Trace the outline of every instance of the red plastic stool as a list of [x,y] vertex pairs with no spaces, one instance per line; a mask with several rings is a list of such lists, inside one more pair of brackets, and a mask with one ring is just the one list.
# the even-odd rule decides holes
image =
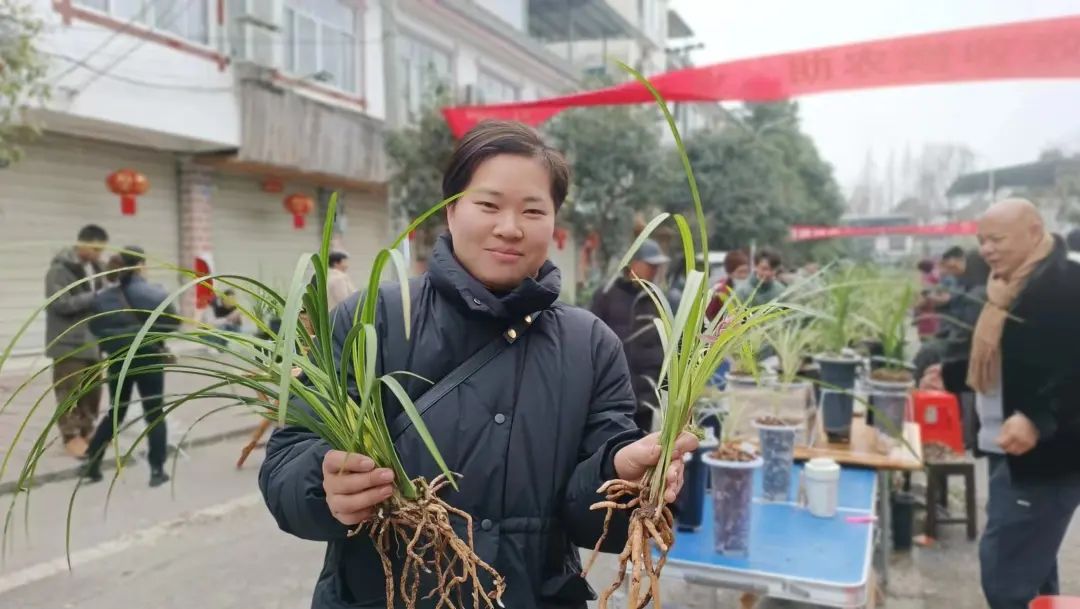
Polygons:
[[1029,606],[1029,609],[1080,609],[1080,598],[1074,597],[1048,596],[1037,597]]
[[930,442],[937,442],[948,446],[959,454],[964,454],[963,430],[958,399],[954,394],[940,391],[913,391],[912,400],[915,420],[921,427],[921,438],[924,445]]

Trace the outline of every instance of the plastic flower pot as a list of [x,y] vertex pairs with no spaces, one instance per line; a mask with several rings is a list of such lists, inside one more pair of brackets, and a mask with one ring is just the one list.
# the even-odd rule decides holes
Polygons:
[[808,444],[809,436],[809,430],[813,427],[807,423],[813,423],[817,408],[811,383],[803,381],[788,383],[776,383],[771,389],[769,404],[775,415],[784,421],[802,424],[795,437],[795,446],[804,446]]
[[702,455],[702,462],[710,469],[712,486],[715,550],[721,555],[731,557],[746,557],[749,552],[753,481],[754,472],[763,465],[760,457],[748,462],[722,460],[714,457],[715,453]]
[[801,423],[777,424],[755,421],[754,426],[758,431],[763,468],[762,473],[762,496],[767,501],[786,502],[791,500],[791,477],[794,458],[794,447],[797,434],[805,426]]
[[854,389],[858,367],[861,363],[860,359],[854,357],[834,356],[820,356],[816,358],[821,370],[821,382],[823,386],[820,411],[827,436],[830,442],[848,442],[850,438],[854,400],[852,393]]
[[[914,386],[913,381],[901,382],[892,382],[869,379],[868,384],[870,391],[870,403],[873,408],[868,410],[867,417],[868,423],[877,427],[889,435],[896,436],[902,434],[903,426],[907,418],[907,411],[910,393]],[[884,418],[885,422],[881,422],[880,418]]]
[[718,442],[715,436],[707,437],[695,452],[684,455],[684,483],[674,505],[676,514],[676,527],[682,531],[696,531],[702,524],[704,503],[708,483],[709,471],[702,461],[702,456],[717,449]]

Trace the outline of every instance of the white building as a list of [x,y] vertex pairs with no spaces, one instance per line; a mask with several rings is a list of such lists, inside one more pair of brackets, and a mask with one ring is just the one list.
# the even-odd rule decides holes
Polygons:
[[[374,252],[389,241],[391,215],[386,202],[385,129],[408,120],[434,79],[450,84],[469,100],[490,102],[525,99],[576,89],[578,71],[526,34],[530,4],[523,0],[31,0],[47,27],[40,46],[52,59],[53,98],[35,114],[46,130],[42,138],[26,147],[26,159],[0,171],[0,241],[7,253],[0,271],[0,344],[7,344],[23,320],[42,303],[44,274],[52,255],[86,223],[102,224],[114,245],[141,244],[155,260],[191,269],[197,257],[212,258],[216,271],[255,275],[272,284],[286,284],[300,255],[318,245],[322,211],[332,192],[339,192],[344,215],[336,235],[338,245],[352,255],[356,283]],[[134,215],[122,215],[118,197],[106,189],[106,176],[122,167],[142,172],[151,182]],[[282,200],[292,192],[307,195],[319,204],[303,229],[295,229]],[[43,352],[43,320],[18,341],[17,354]],[[562,265],[573,267],[572,245],[556,251]],[[157,279],[178,287],[180,275],[162,272]],[[185,312],[192,314],[195,299],[187,298]]]

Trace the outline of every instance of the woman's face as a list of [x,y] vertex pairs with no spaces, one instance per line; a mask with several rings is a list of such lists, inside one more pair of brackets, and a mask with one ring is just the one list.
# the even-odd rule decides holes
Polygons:
[[750,275],[750,268],[748,264],[743,264],[736,268],[730,275],[736,280],[743,280],[747,279]]
[[469,273],[491,290],[504,291],[515,289],[526,277],[535,276],[548,257],[548,249],[553,236],[555,220],[555,207],[551,195],[551,178],[547,169],[533,158],[504,154],[489,158],[477,167],[466,189],[466,194],[448,208],[447,218],[456,257]]

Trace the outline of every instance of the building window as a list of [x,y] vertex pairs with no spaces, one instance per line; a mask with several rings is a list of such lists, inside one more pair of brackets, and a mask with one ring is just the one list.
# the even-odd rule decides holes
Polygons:
[[359,47],[356,38],[356,10],[336,0],[287,0],[284,12],[283,32],[284,36],[284,63],[286,70],[303,78],[313,78],[349,92],[357,92],[357,71]]
[[402,92],[401,96],[408,114],[417,116],[423,107],[444,91],[451,81],[451,54],[420,40],[406,36],[401,36],[397,45],[399,74]]
[[193,0],[186,2],[179,2],[172,0],[74,0],[76,4],[103,12],[119,20],[134,22],[194,42],[205,44],[209,43],[209,0]]
[[510,102],[517,101],[520,97],[520,90],[516,85],[506,80],[485,71],[481,70],[478,75],[477,88],[476,86],[477,96],[476,103],[483,104],[488,104]]

